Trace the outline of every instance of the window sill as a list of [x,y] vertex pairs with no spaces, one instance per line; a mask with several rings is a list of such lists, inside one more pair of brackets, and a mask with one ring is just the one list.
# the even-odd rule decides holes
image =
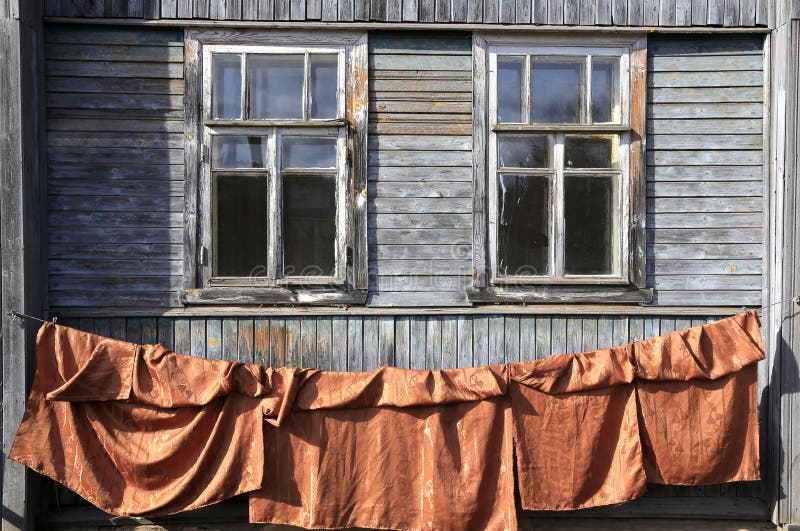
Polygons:
[[617,303],[644,304],[652,301],[653,290],[649,288],[638,288],[634,286],[612,286],[596,285],[590,286],[568,285],[543,285],[522,287],[498,286],[483,288],[467,287],[467,294],[471,303],[537,303],[541,304],[584,303]]
[[325,286],[288,286],[276,288],[272,287],[268,288],[251,287],[247,288],[227,287],[217,287],[183,290],[179,292],[180,302],[184,305],[274,305],[321,306],[341,306],[364,305],[367,295],[367,290],[355,290],[344,287],[340,288]]

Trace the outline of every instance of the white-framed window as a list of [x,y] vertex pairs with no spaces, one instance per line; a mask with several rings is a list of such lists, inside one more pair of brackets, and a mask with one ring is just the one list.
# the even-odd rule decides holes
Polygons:
[[490,37],[478,38],[475,69],[485,69],[476,76],[476,115],[475,136],[484,139],[485,159],[476,151],[475,288],[509,292],[524,299],[526,286],[548,286],[545,296],[538,290],[537,300],[569,286],[612,286],[633,288],[632,293],[643,287],[643,260],[636,254],[643,244],[643,165],[642,154],[644,111],[644,77],[634,68],[643,69],[644,56],[639,42],[604,42],[602,38]]
[[357,67],[366,68],[366,37],[330,34],[320,38],[309,33],[261,34],[231,32],[228,36],[198,34],[195,71],[198,94],[196,124],[187,124],[187,137],[197,130],[197,162],[193,169],[187,169],[187,181],[196,174],[196,218],[187,225],[187,242],[196,229],[196,260],[188,263],[183,300],[190,303],[239,302],[331,303],[364,299],[366,282],[359,270],[365,265],[365,238],[356,237],[365,225],[364,201],[356,201],[365,187],[365,164],[353,165],[351,161],[364,159],[366,118],[365,81],[354,77]]

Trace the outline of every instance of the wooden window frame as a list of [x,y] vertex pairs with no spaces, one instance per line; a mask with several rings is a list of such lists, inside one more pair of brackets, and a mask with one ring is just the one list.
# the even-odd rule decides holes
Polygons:
[[[364,304],[367,296],[366,176],[367,116],[367,36],[364,32],[221,30],[188,29],[185,33],[185,174],[184,275],[179,297],[183,304],[233,305],[268,304],[315,305],[345,305]],[[337,91],[337,118],[315,119],[308,117],[306,95],[303,95],[303,119],[220,119],[211,117],[211,53],[299,54],[336,53],[339,57],[339,70],[344,78]],[[251,277],[213,277],[212,272],[213,255],[211,197],[212,174],[223,170],[211,168],[211,139],[216,135],[250,135],[267,137],[268,166],[260,172],[268,175],[270,224],[269,253],[263,272]],[[336,137],[337,151],[336,268],[332,276],[321,277],[281,276],[280,262],[281,233],[278,229],[281,207],[280,192],[283,175],[292,171],[280,168],[280,142],[285,136],[319,135]]]
[[[473,37],[473,75],[474,83],[473,136],[474,202],[473,233],[473,286],[467,289],[471,302],[478,303],[645,303],[652,301],[652,289],[646,288],[645,223],[645,171],[646,35],[581,36],[577,35],[514,35],[490,33],[476,33]],[[566,134],[612,134],[620,136],[620,161],[623,186],[620,192],[620,219],[621,241],[619,275],[499,277],[496,273],[496,224],[492,220],[496,212],[496,134],[515,132],[553,135],[561,139]],[[552,125],[522,124],[495,124],[496,100],[492,93],[497,55],[526,55],[547,54],[549,50],[552,54],[575,55],[594,53],[622,56],[620,72],[621,123]],[[551,246],[554,267],[561,264],[556,252],[562,246],[557,242]],[[552,170],[563,177],[563,168],[558,167]],[[554,202],[555,209],[561,205],[561,200]],[[555,273],[563,272],[557,266]]]

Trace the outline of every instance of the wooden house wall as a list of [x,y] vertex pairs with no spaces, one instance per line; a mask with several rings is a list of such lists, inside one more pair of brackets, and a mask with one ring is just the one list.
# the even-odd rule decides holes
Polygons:
[[[48,237],[49,299],[50,307],[177,307],[177,292],[182,277],[183,187],[183,52],[181,31],[54,26],[47,31]],[[674,37],[650,39],[648,68],[647,284],[655,289],[656,305],[756,305],[761,303],[764,241],[763,179],[763,44],[761,36],[728,36],[723,39]],[[370,77],[368,242],[371,306],[432,306],[467,305],[464,288],[471,282],[471,132],[472,92],[469,35],[371,34]]]
[[126,0],[46,0],[46,11],[49,16],[232,20],[353,22],[362,21],[397,23],[455,23],[642,26],[703,26],[750,27],[768,24],[769,0],[591,0],[587,1],[571,0]]

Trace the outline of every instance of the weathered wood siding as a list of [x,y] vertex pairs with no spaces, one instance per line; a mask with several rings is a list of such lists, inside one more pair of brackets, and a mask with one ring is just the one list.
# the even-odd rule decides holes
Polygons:
[[763,126],[764,110],[763,37],[672,39],[651,39],[648,44],[647,173],[647,252],[648,284],[656,289],[656,303],[663,305],[756,305],[761,303],[764,250],[764,183]]
[[708,26],[743,27],[768,25],[769,0],[590,0],[586,1],[568,0],[281,0],[46,0],[47,14],[51,16],[78,17],[117,17],[182,19],[354,22],[359,21],[390,22],[522,24],[624,26]]
[[81,28],[49,27],[46,37],[48,172],[49,209],[48,214],[49,303],[53,306],[166,306],[178,304],[175,292],[182,279],[183,175],[183,37],[181,31]]
[[[177,307],[176,291],[182,280],[184,191],[182,36],[179,31],[52,26],[47,31],[48,239],[49,302],[52,307]],[[763,182],[763,38],[730,35],[723,39],[652,38],[649,47],[648,97],[647,278],[658,305],[756,305],[761,303],[764,241]],[[472,84],[469,34],[394,34],[370,34],[368,205],[369,305],[443,306],[468,304],[464,289],[471,283],[472,225]]]
[[370,275],[370,305],[467,305],[465,289],[471,282],[472,240],[472,102],[471,39],[467,33],[431,39],[429,35],[400,36],[373,34],[370,39],[370,93],[368,183],[368,248]]

